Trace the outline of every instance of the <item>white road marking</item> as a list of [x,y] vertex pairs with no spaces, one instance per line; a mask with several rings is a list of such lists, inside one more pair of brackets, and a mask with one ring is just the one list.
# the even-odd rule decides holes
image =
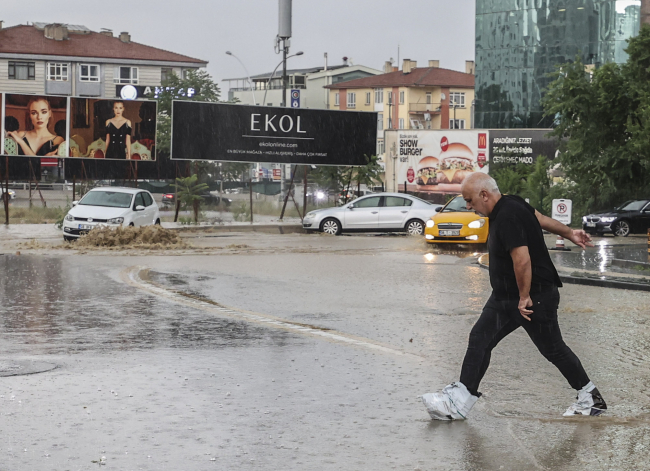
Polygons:
[[323,330],[266,315],[227,307],[215,302],[198,298],[184,292],[164,287],[148,279],[149,268],[136,266],[127,269],[122,273],[122,277],[125,282],[137,288],[178,303],[188,305],[194,308],[232,318],[256,323],[297,333],[319,337],[328,340],[352,345],[368,349],[401,356],[411,357],[422,361],[423,358],[417,355],[401,351],[375,343],[370,340],[331,330]]

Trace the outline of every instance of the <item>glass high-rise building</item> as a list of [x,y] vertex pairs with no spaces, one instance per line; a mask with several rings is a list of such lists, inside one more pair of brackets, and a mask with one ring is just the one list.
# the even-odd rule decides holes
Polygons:
[[476,70],[475,93],[475,128],[541,128],[550,126],[553,118],[544,118],[540,101],[546,87],[557,73],[555,66],[573,60],[578,54],[584,63],[597,66],[610,62],[621,63],[627,61],[626,40],[638,34],[640,22],[640,0],[476,0]]

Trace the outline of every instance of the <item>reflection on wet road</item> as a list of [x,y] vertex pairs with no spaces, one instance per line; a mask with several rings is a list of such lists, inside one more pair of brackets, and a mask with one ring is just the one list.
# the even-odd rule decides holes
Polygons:
[[[417,397],[457,379],[469,332],[490,292],[486,271],[477,266],[475,248],[428,248],[415,238],[274,236],[257,234],[238,237],[236,250],[183,256],[110,254],[54,256],[43,254],[0,257],[2,309],[0,320],[0,359],[37,359],[59,364],[57,370],[33,376],[0,378],[0,432],[4,437],[1,469],[91,469],[105,455],[107,469],[261,469],[332,470],[351,469],[450,470],[534,469],[565,470],[646,469],[650,437],[650,397],[646,392],[650,375],[649,294],[573,285],[563,288],[560,315],[565,340],[574,349],[611,406],[606,417],[563,419],[559,417],[575,395],[555,368],[542,358],[523,331],[513,333],[498,346],[480,391],[484,394],[466,423],[432,423]],[[135,266],[148,267],[153,288],[125,282],[123,274]],[[338,339],[315,335],[315,331],[340,335]]]

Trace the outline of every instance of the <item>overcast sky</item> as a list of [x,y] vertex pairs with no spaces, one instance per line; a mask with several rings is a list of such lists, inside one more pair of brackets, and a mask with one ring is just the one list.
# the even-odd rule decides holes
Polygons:
[[[233,58],[224,54],[228,49],[238,56],[252,75],[272,71],[282,58],[274,53],[274,43],[278,28],[278,0],[156,0],[104,1],[90,0],[32,0],[28,2],[3,2],[0,14],[5,26],[35,22],[55,22],[84,25],[94,31],[107,28],[117,33],[128,30],[133,41],[210,61],[207,70],[226,92],[227,86],[221,79],[246,76],[242,66]],[[327,0],[293,0],[293,34],[290,53],[304,50],[304,55],[289,60],[289,69],[322,65],[324,52],[328,53],[330,65],[340,64],[344,55],[352,59],[353,63],[381,69],[385,60],[398,59],[398,44],[400,61],[405,58],[418,61],[418,65],[426,65],[429,59],[439,59],[441,67],[464,71],[465,60],[474,60],[475,0]]]

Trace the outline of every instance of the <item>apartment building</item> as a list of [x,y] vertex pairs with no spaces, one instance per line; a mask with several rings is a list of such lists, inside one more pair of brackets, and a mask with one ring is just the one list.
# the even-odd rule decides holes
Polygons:
[[[325,109],[331,109],[329,101],[330,95],[325,87],[329,85],[381,74],[383,71],[360,65],[350,65],[345,57],[343,64],[328,66],[327,64],[310,68],[296,69],[287,70],[288,81],[287,106],[291,106],[291,100],[289,96],[291,90],[298,90],[300,108]],[[249,81],[248,77],[229,78],[222,80],[228,83],[229,90],[228,95],[228,100],[238,99],[240,103],[251,105],[281,106],[283,89],[281,69],[274,72],[251,76]]]
[[381,158],[385,152],[383,131],[387,129],[473,129],[474,79],[474,61],[466,61],[466,71],[462,72],[441,68],[438,61],[430,60],[427,67],[418,67],[416,61],[404,59],[401,71],[390,62],[386,62],[383,74],[326,86],[330,94],[330,109],[342,110],[373,111],[378,113],[378,132],[377,155]]
[[206,61],[133,42],[129,33],[125,32],[115,35],[109,30],[94,32],[84,26],[78,25],[37,23],[4,27],[0,21],[0,91],[9,93],[59,95],[114,98],[120,96],[121,89],[126,85],[133,85],[141,96],[152,87],[160,86],[161,82],[173,72],[180,76],[207,65]]

